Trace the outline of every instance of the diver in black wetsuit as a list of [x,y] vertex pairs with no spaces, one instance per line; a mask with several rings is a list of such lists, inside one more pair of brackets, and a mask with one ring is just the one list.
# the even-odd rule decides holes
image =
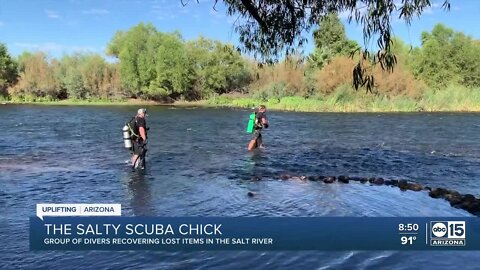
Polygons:
[[263,145],[261,131],[264,128],[268,128],[269,125],[266,116],[266,108],[264,105],[260,105],[258,111],[255,115],[254,131],[253,132],[252,138],[248,146],[248,150],[250,151],[258,147],[263,148]]

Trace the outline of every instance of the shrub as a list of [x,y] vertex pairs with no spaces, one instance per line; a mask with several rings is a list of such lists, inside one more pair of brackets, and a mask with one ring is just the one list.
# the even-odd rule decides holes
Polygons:
[[307,93],[307,88],[304,73],[305,69],[303,64],[298,64],[298,61],[290,58],[283,62],[276,64],[273,66],[267,66],[255,69],[256,76],[256,80],[251,84],[250,93],[257,98],[266,101],[269,97],[278,98],[295,95],[298,96],[305,96]]
[[[382,70],[381,66],[377,65],[371,69],[375,79],[375,93],[386,95],[390,97],[395,96],[400,96],[419,97],[425,88],[424,84],[414,78],[414,77],[405,67],[400,60],[392,73]],[[354,59],[347,57],[336,57],[327,65],[321,70],[317,72],[315,77],[317,82],[317,90],[320,94],[327,95],[332,93],[338,88],[343,85],[352,85],[352,67],[357,63]]]

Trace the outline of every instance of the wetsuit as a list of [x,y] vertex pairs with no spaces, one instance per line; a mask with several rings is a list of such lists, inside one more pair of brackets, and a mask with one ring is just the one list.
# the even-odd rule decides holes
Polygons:
[[130,125],[133,130],[132,139],[132,150],[135,155],[142,155],[145,150],[144,143],[145,143],[141,137],[139,131],[142,126],[145,130],[145,134],[147,137],[147,130],[145,118],[137,117],[136,117],[131,120]]
[[259,138],[261,138],[261,131],[263,127],[262,119],[266,117],[265,113],[263,112],[258,112],[255,114],[255,118],[254,131],[252,135],[252,140],[256,140]]

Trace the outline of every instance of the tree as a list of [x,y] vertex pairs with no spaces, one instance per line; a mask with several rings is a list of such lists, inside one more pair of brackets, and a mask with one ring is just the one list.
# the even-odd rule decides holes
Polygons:
[[431,86],[438,89],[445,87],[449,84],[460,84],[471,87],[476,86],[480,86],[480,62],[477,60],[480,59],[480,47],[472,38],[467,36],[460,32],[456,32],[452,29],[448,28],[441,24],[436,24],[431,33],[425,32],[422,33],[422,47],[414,50],[411,66],[414,74]]
[[311,64],[316,67],[319,68],[323,67],[333,56],[347,56],[360,47],[359,46],[356,41],[350,40],[346,37],[345,29],[337,14],[336,13],[332,13],[320,19],[319,28],[314,31],[313,34],[315,45],[314,51],[309,58]]
[[7,95],[6,89],[16,83],[18,77],[17,64],[12,58],[9,54],[7,49],[4,44],[0,43],[0,95]]
[[220,94],[240,89],[246,85],[250,80],[250,72],[246,60],[242,58],[241,54],[235,50],[233,46],[224,44],[218,41],[214,41],[201,37],[196,40],[187,43],[188,56],[192,63],[195,75],[194,86],[194,93],[192,93],[195,98],[205,98],[213,94]]
[[[391,52],[391,37],[392,28],[391,23],[392,17],[399,13],[399,18],[409,24],[414,16],[420,16],[426,8],[431,7],[431,0],[404,0],[400,2],[396,0],[263,0],[222,0],[227,7],[227,13],[232,16],[238,16],[242,20],[236,20],[240,23],[235,26],[235,31],[239,33],[243,50],[251,52],[269,62],[281,55],[284,50],[288,54],[294,52],[305,43],[310,29],[319,22],[321,18],[331,13],[348,12],[350,21],[354,20],[362,26],[365,44],[373,37],[377,37],[378,52],[372,58],[374,63],[378,63],[386,70],[392,70],[396,62],[395,56]],[[356,88],[362,86],[373,87],[373,77],[368,73],[360,61],[354,69],[354,84]],[[362,53],[366,59],[370,57],[370,52],[366,48]],[[449,0],[444,0],[443,8],[450,9]],[[215,0],[215,4],[220,1]]]
[[122,82],[123,86],[129,90],[133,96],[140,96],[149,91],[150,84],[156,77],[155,61],[157,52],[156,52],[161,40],[161,35],[152,24],[145,24],[141,23],[126,32],[117,32],[107,47],[107,54],[116,57],[120,60],[120,67]]
[[20,77],[17,84],[9,89],[9,93],[11,96],[24,97],[36,97],[57,98],[58,94],[58,82],[54,75],[53,69],[47,56],[43,52],[38,52],[33,54],[29,53],[24,53],[19,57]]
[[90,97],[89,89],[87,88],[82,75],[82,71],[81,67],[84,61],[84,56],[78,53],[71,55],[64,55],[56,66],[55,74],[57,79],[60,83],[60,88],[65,90],[65,91],[69,99],[82,99]]
[[245,60],[233,46],[203,38],[190,42],[185,42],[179,32],[169,33],[158,32],[153,25],[140,24],[125,32],[117,32],[108,46],[108,54],[118,58],[121,72],[122,84],[129,89],[133,96],[154,99],[172,100],[181,97],[188,99],[194,99],[203,98],[215,93],[220,94],[245,86],[249,81],[250,74]]
[[178,32],[170,34],[163,34],[156,50],[156,56],[155,65],[156,77],[152,83],[148,93],[153,97],[158,96],[163,97],[168,96],[172,98],[175,98],[181,95],[185,95],[187,91],[191,89],[193,77],[192,72],[192,67],[188,59],[185,47],[185,44]]

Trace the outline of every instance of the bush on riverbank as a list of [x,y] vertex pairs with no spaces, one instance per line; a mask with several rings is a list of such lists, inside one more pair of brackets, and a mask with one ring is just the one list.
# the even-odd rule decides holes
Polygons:
[[[426,90],[418,99],[406,96],[398,96],[390,97],[386,95],[373,95],[369,93],[356,91],[347,85],[343,85],[327,96],[316,96],[307,98],[299,96],[291,96],[279,98],[270,98],[266,100],[245,96],[218,95],[206,100],[189,102],[184,100],[173,104],[179,106],[232,107],[250,109],[264,103],[268,109],[277,110],[312,112],[406,112],[425,111],[429,112],[440,111],[471,111],[480,112],[480,88],[470,88],[455,86],[451,86],[441,90]],[[115,100],[107,99],[92,99],[80,100],[76,99],[54,100],[46,98],[29,97],[25,99],[0,100],[4,102],[44,104],[49,105],[156,105],[161,104],[153,101],[119,99]]]
[[342,85],[328,95],[307,98],[298,96],[293,96],[278,98],[270,98],[267,100],[252,98],[233,98],[226,96],[219,96],[209,99],[202,103],[203,105],[248,108],[252,108],[261,104],[265,104],[269,109],[295,111],[318,112],[401,112],[428,111],[480,111],[480,88],[469,88],[456,86],[451,86],[442,90],[427,90],[420,97],[398,96],[391,97],[384,94],[373,95],[368,93],[355,91],[347,85]]

